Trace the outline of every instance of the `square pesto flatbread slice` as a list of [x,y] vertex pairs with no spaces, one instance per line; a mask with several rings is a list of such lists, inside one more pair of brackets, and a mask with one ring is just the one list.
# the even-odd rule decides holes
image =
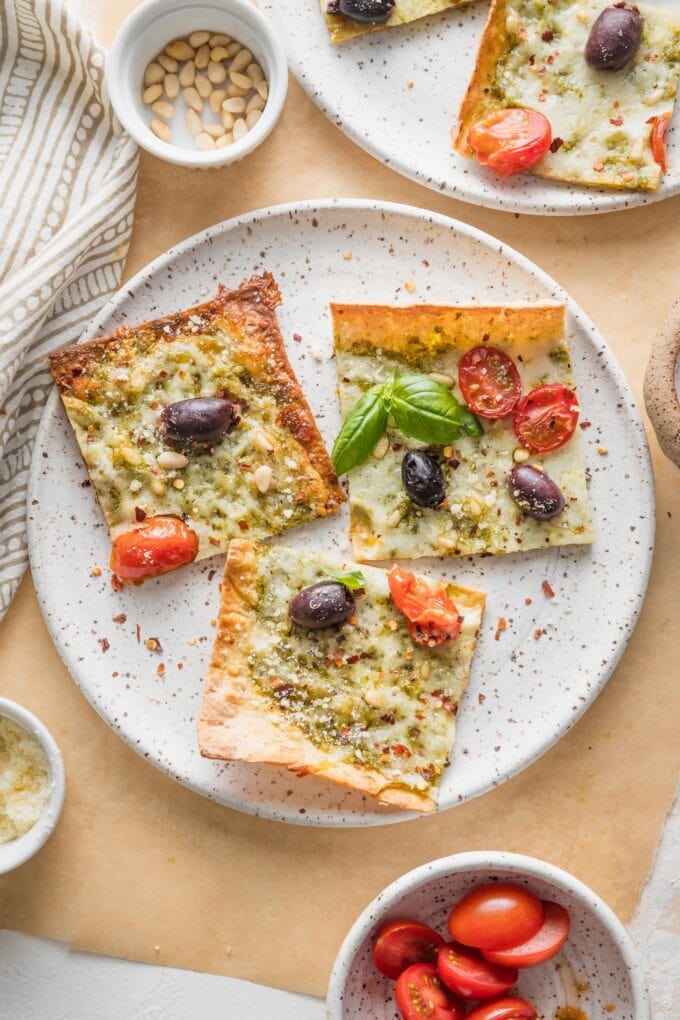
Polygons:
[[[197,560],[226,551],[230,539],[245,532],[257,540],[306,521],[334,513],[345,498],[314,420],[288,360],[275,312],[281,297],[272,276],[254,277],[232,292],[220,285],[216,298],[204,304],[62,350],[51,356],[52,372],[114,542],[118,536],[158,516],[181,519],[198,537]],[[169,407],[206,396],[231,403],[235,416],[227,431],[209,442],[176,443],[176,432],[168,433],[165,416]]]
[[[544,455],[531,454],[531,464],[544,470],[564,494],[565,510],[547,522],[522,514],[506,482],[519,448],[511,416],[493,421],[480,419],[483,436],[462,435],[448,446],[429,448],[439,460],[445,482],[446,502],[433,510],[418,506],[409,499],[402,482],[402,461],[407,450],[423,449],[425,444],[406,437],[389,419],[387,437],[363,463],[349,471],[350,533],[356,559],[365,561],[444,555],[499,554],[563,545],[591,543],[593,539],[579,429],[562,448]],[[457,391],[458,365],[465,352],[481,345],[497,347],[512,358],[520,375],[523,394],[544,383],[559,383],[572,390],[574,383],[569,349],[565,336],[565,308],[557,303],[511,307],[373,306],[331,304],[342,414],[346,416],[366,389],[404,372],[433,373]]]
[[590,30],[608,2],[600,0],[494,0],[479,47],[476,66],[459,114],[459,126],[453,147],[464,156],[475,159],[468,137],[471,126],[491,113],[510,107],[524,107],[544,114],[551,124],[553,143],[547,155],[530,171],[537,176],[591,186],[650,191],[658,190],[662,170],[652,151],[652,132],[656,119],[672,116],[680,73],[680,13],[638,5],[644,19],[641,43],[630,63],[622,69],[600,71],[586,64],[585,50]]
[[328,27],[332,43],[337,44],[359,36],[406,24],[451,8],[462,6],[474,0],[396,0],[394,7],[387,21],[379,24],[373,24],[355,21],[348,17],[337,13],[328,13],[337,5],[331,0],[320,0],[320,6]]
[[380,803],[407,810],[432,811],[436,804],[437,789],[452,749],[459,701],[466,685],[486,596],[447,582],[445,588],[463,620],[457,637],[435,648],[422,647],[409,636],[408,621],[397,610],[391,598],[386,571],[371,567],[363,568],[363,594],[356,593],[354,615],[341,626],[307,631],[289,619],[289,602],[306,587],[329,579],[328,571],[340,565],[321,556],[282,547],[256,547],[244,539],[230,542],[222,588],[218,627],[198,724],[198,742],[204,757],[281,765],[301,775],[314,775],[376,797]]

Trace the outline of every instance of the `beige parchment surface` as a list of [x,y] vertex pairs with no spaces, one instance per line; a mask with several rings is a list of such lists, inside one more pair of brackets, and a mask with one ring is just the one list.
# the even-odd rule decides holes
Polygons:
[[[0,629],[0,692],[25,704],[46,722],[64,751],[68,782],[64,813],[55,834],[37,858],[0,880],[0,926],[50,936],[95,951],[235,976],[323,995],[334,956],[354,917],[383,886],[413,866],[455,851],[494,848],[530,853],[566,868],[593,887],[625,920],[631,916],[652,860],[680,767],[680,639],[676,607],[680,586],[680,477],[651,438],[658,497],[657,549],[648,597],[637,629],[621,663],[601,697],[573,730],[536,764],[498,790],[443,815],[395,827],[339,831],[302,828],[257,820],[203,800],[154,770],[111,733],[75,687],[46,634],[29,577]],[[339,134],[292,81],[282,121],[265,145],[241,164],[208,175],[172,168],[143,155],[134,233],[127,267],[128,277],[175,242],[233,215],[283,201],[326,196],[370,197],[419,205],[470,222],[515,246],[556,278],[593,318],[616,353],[639,400],[650,341],[680,288],[680,198],[632,212],[581,218],[541,219],[482,210],[436,195],[391,173]],[[80,0],[79,8],[106,44],[135,0]]]

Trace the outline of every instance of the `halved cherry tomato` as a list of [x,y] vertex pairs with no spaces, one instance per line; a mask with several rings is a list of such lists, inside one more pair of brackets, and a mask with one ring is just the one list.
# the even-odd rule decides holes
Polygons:
[[525,1000],[515,997],[504,997],[491,1002],[485,1003],[477,1007],[467,1014],[466,1020],[526,1020],[535,1020],[538,1015],[534,1007]]
[[114,539],[110,562],[111,569],[121,580],[138,580],[163,574],[194,560],[197,554],[199,545],[197,534],[180,519],[172,516],[160,515],[148,518],[128,531],[121,533]]
[[552,130],[549,120],[541,113],[523,108],[507,108],[489,114],[470,128],[467,139],[477,161],[493,170],[501,176],[509,176],[529,169],[536,165],[548,152],[552,139]]
[[397,981],[395,989],[396,1002],[403,1020],[420,1020],[425,1017],[429,1020],[463,1020],[465,1012],[462,1002],[451,994],[441,983],[434,965],[425,963],[411,966],[401,974]]
[[566,909],[553,902],[543,901],[544,921],[537,933],[526,942],[503,950],[483,950],[483,956],[489,961],[502,967],[523,968],[533,967],[550,959],[558,953],[568,938],[570,927],[570,918]]
[[663,174],[667,174],[667,157],[666,138],[672,115],[667,113],[652,119],[653,124],[650,141],[653,158],[661,168]]
[[544,921],[544,913],[541,901],[526,888],[509,883],[494,883],[474,890],[466,895],[453,909],[448,920],[448,927],[453,939],[465,945],[487,950],[503,949],[523,943],[537,933]]
[[426,582],[400,567],[394,567],[388,576],[390,591],[395,605],[410,622],[409,634],[416,643],[426,647],[435,647],[455,638],[461,630],[463,620],[453,602],[447,594],[444,585],[434,588],[430,587]]
[[515,983],[518,977],[517,969],[493,965],[483,958],[478,951],[456,943],[447,943],[439,949],[437,960],[437,970],[442,981],[450,990],[465,999],[489,999],[507,992]]
[[519,373],[513,361],[505,352],[494,347],[478,346],[468,351],[460,361],[458,371],[459,385],[466,403],[475,414],[488,419],[499,419],[511,412],[521,396],[521,383]]
[[429,962],[434,963],[437,958],[437,951],[444,941],[441,935],[426,925],[412,920],[400,919],[388,922],[380,929],[373,946],[374,961],[379,971],[388,978],[395,979],[407,968],[417,963]]
[[567,443],[575,431],[579,415],[579,406],[577,397],[574,391],[558,382],[539,386],[523,397],[516,406],[513,423],[515,433],[519,441],[533,453],[546,453],[559,449]]

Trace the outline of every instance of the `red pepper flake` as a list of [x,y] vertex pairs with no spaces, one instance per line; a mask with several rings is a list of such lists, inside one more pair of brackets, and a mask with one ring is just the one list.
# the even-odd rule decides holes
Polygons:
[[549,148],[551,153],[555,153],[563,146],[564,142],[562,138],[557,137],[552,140]]
[[162,647],[160,642],[158,638],[154,637],[149,637],[145,642],[145,647],[151,651],[155,651],[162,652]]
[[580,428],[583,430],[590,428],[593,424],[589,421],[582,421],[580,424]]
[[216,570],[212,569],[211,569],[207,575],[207,579],[209,582],[212,581],[217,572]]
[[555,593],[552,587],[548,581],[544,580],[542,583],[542,589],[547,598],[555,598]]
[[531,605],[533,600],[529,597],[526,597],[524,601],[525,605]]
[[596,162],[593,166],[593,170],[598,173],[603,171],[604,169],[604,164],[601,162]]
[[533,636],[536,640],[540,639],[544,632],[541,628],[536,628],[533,632]]
[[102,575],[102,571],[101,567],[96,566],[91,569],[91,576],[97,577]]
[[111,675],[112,675],[113,678],[117,678],[119,676],[119,672],[117,671],[113,671]]
[[216,547],[220,547],[222,545],[221,544],[220,540],[212,536],[208,536],[208,540],[210,544]]
[[402,756],[408,758],[412,757],[412,753],[409,748],[402,744],[396,744],[391,749],[393,754],[398,757]]
[[303,338],[302,337],[299,333],[295,332],[294,334],[293,332],[293,339],[294,341],[299,343],[301,342]]
[[139,624],[137,624],[136,627],[136,639],[139,644],[141,637],[141,628]]
[[125,613],[121,613],[112,617],[112,621],[117,624],[121,624],[125,623],[127,618]]
[[479,693],[478,696],[478,701],[481,705],[482,704],[484,703],[486,699],[486,695],[482,694],[484,693]]
[[541,39],[545,42],[551,42],[554,38],[554,32],[551,30],[545,30],[541,35]]
[[620,126],[624,124],[624,119],[622,116],[618,116],[614,118],[610,118],[610,124],[616,126]]
[[163,677],[165,675],[165,671],[166,667],[163,663],[160,663],[157,668],[156,672],[159,677]]
[[355,664],[360,661],[359,659],[359,655],[352,655],[346,658],[346,664],[351,665]]
[[105,637],[104,638],[98,639],[102,652],[105,653],[109,650],[110,646],[109,640]]
[[111,576],[111,585],[113,589],[118,592],[122,591],[124,587],[124,583],[117,575],[113,574]]
[[244,532],[249,530],[249,525],[247,521],[242,519],[237,522],[240,529]]
[[145,511],[141,507],[135,506],[135,518],[137,522],[141,522],[145,520],[147,515]]
[[495,635],[495,639],[497,642],[500,638],[500,636],[507,628],[507,622],[504,617],[500,617],[498,621],[497,627]]
[[178,662],[177,665],[177,669],[181,671],[183,668],[183,664],[182,662]]
[[415,770],[417,772],[426,780],[430,780],[434,779],[436,770],[434,764],[430,764],[425,766],[417,766]]

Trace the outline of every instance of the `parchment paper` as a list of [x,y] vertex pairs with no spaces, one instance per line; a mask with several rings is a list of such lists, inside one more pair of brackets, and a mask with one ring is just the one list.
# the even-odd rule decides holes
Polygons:
[[[556,747],[520,776],[486,796],[443,815],[393,827],[362,830],[313,830],[257,820],[203,800],[155,771],[108,730],[72,683],[46,633],[29,578],[25,581],[0,631],[0,692],[34,710],[51,729],[64,752],[68,784],[64,814],[52,839],[35,859],[0,881],[0,926],[61,939],[90,950],[236,976],[301,991],[323,994],[334,955],[356,915],[385,884],[415,865],[459,850],[496,848],[529,853],[566,868],[588,883],[626,920],[632,915],[674,791],[680,762],[679,635],[676,606],[680,583],[680,489],[677,470],[663,458],[652,438],[658,496],[657,548],[648,597],[638,626],[620,666],[591,710]],[[175,169],[143,155],[134,233],[126,271],[128,277],[167,247],[210,224],[251,209],[298,198],[334,196],[375,197],[418,205],[470,222],[514,245],[555,277],[595,320],[617,355],[639,399],[650,340],[677,293],[680,256],[680,199],[625,213],[573,219],[542,219],[481,210],[436,195],[396,176],[343,138],[293,82],[282,120],[267,143],[240,165],[207,174]],[[133,2],[80,4],[106,44]]]

